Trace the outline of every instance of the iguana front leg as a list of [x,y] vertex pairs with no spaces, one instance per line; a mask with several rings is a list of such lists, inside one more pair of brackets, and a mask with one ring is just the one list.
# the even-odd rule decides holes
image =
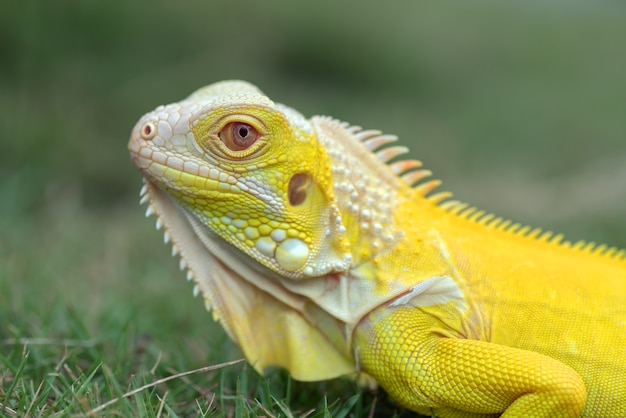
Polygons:
[[382,307],[370,314],[356,329],[354,342],[362,370],[373,376],[396,400],[408,408],[430,416],[433,412],[440,417],[475,417],[501,414],[505,417],[577,417],[582,413],[586,400],[586,388],[580,376],[570,367],[554,359],[537,353],[482,341],[450,337],[451,333],[437,317],[437,307],[415,308]]

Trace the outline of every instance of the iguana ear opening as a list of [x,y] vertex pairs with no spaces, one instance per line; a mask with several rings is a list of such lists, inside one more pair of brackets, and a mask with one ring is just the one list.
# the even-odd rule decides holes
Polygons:
[[291,206],[299,206],[307,199],[308,189],[312,182],[311,175],[308,173],[297,173],[291,177],[288,187],[288,196],[289,202]]
[[333,272],[345,271],[351,266],[350,245],[345,235],[346,231],[341,215],[332,197],[332,190],[329,198],[329,189],[319,182],[316,176],[304,171],[293,174],[289,180],[285,192],[286,218],[294,230],[301,228],[307,235],[300,234],[279,243],[272,255],[273,259],[283,271],[284,275],[295,280],[321,276]]

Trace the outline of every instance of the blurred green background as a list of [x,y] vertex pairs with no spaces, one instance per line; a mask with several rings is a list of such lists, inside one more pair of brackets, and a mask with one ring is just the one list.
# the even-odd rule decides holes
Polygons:
[[129,162],[126,146],[130,130],[138,118],[158,105],[179,100],[201,86],[222,79],[239,78],[254,82],[274,100],[290,105],[306,115],[325,114],[362,126],[396,134],[411,148],[411,156],[424,162],[457,198],[521,222],[563,232],[572,240],[585,239],[626,247],[626,3],[615,1],[360,1],[150,1],[0,1],[0,336],[62,337],[67,327],[64,313],[70,308],[94,336],[115,320],[147,334],[170,350],[193,346],[201,366],[208,340],[225,338],[198,300],[191,300],[191,289],[154,228],[154,219],[146,220],[137,202],[141,179]]

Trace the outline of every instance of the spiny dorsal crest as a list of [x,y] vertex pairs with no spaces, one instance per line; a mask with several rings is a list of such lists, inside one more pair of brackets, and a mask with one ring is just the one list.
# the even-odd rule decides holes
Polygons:
[[363,130],[360,126],[350,125],[344,122],[339,122],[344,129],[349,132],[367,148],[381,162],[389,167],[391,171],[405,183],[414,188],[419,195],[427,198],[437,204],[453,195],[448,191],[431,194],[430,193],[441,184],[440,180],[434,179],[429,181],[421,182],[424,179],[431,176],[432,172],[426,169],[422,169],[422,161],[412,159],[400,160],[392,162],[390,161],[410,151],[407,146],[390,145],[399,139],[394,135],[384,134],[378,130]]
[[626,261],[626,250],[597,244],[593,242],[580,241],[573,243],[564,239],[562,234],[555,234],[550,231],[544,231],[540,228],[535,228],[511,221],[455,200],[448,200],[453,194],[447,191],[431,194],[433,190],[441,184],[441,180],[420,181],[432,175],[432,171],[422,168],[422,162],[414,159],[399,160],[394,162],[389,161],[409,152],[409,148],[402,146],[392,145],[398,138],[394,135],[383,134],[380,130],[364,130],[358,126],[349,126],[346,122],[341,125],[356,138],[396,175],[407,184],[415,189],[419,195],[432,201],[446,211],[468,221],[483,225],[488,228],[503,231],[507,233],[550,244],[617,261]]

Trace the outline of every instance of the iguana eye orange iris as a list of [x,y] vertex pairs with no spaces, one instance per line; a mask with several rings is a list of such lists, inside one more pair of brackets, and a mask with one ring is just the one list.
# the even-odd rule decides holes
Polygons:
[[240,151],[248,148],[255,143],[260,136],[259,132],[253,127],[245,123],[237,122],[227,124],[218,134],[221,141],[232,151]]

